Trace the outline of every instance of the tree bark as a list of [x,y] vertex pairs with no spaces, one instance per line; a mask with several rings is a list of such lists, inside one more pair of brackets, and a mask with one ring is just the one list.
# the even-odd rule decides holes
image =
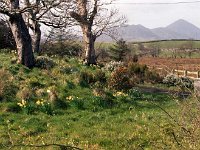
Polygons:
[[[16,43],[18,54],[18,63],[22,64],[30,68],[31,68],[35,65],[35,61],[33,53],[32,48],[31,36],[30,35],[27,27],[21,13],[13,13],[13,14],[9,16],[9,21],[12,33]],[[11,10],[14,10],[19,8],[19,0],[10,0],[11,6]]]
[[96,65],[96,59],[95,50],[94,46],[96,38],[92,33],[90,29],[91,28],[87,26],[83,26],[85,27],[82,27],[83,34],[83,38],[85,53],[85,61],[87,65],[94,64]]

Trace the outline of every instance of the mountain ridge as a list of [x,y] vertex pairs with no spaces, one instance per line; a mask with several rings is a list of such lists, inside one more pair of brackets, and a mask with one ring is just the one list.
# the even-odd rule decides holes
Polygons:
[[[118,39],[121,38],[122,38],[127,41],[142,41],[161,40],[181,39],[189,39],[200,40],[200,28],[185,20],[181,19],[178,20],[172,23],[165,27],[160,27],[151,29],[144,26],[140,24],[136,25],[126,25],[122,27],[119,27],[115,30],[117,30],[119,34]],[[109,41],[113,41],[110,37],[102,35],[98,40],[98,41],[109,42]]]

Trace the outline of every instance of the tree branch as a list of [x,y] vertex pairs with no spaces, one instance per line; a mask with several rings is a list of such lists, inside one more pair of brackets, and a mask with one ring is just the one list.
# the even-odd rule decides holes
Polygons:
[[41,148],[53,146],[59,147],[59,148],[67,150],[83,150],[77,147],[70,146],[58,144],[51,144],[37,145],[28,145],[20,144],[18,145],[13,145],[10,147],[9,148],[9,149],[13,149],[15,147],[30,147]]

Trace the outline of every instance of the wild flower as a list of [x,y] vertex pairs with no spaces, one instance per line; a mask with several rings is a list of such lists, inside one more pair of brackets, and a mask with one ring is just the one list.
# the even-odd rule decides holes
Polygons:
[[98,97],[102,95],[98,92],[96,91],[93,91],[94,96],[97,96]]
[[112,61],[108,63],[107,63],[104,68],[105,70],[113,72],[111,71],[113,71],[117,68],[123,66],[123,62],[119,61],[119,62]]
[[27,103],[23,98],[22,101],[16,104],[19,105],[17,106],[24,107],[25,108]]
[[37,100],[36,103],[36,105],[41,106],[45,105],[44,104],[44,100],[42,98],[41,100]]
[[116,97],[121,96],[128,96],[128,95],[122,92],[117,92],[112,95]]
[[47,93],[51,93],[51,89],[50,91],[48,88]]
[[70,101],[74,100],[74,96],[70,96],[66,97],[67,100]]

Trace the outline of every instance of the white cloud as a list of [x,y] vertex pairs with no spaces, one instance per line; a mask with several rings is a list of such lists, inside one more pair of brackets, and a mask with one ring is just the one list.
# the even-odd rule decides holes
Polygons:
[[[128,18],[129,24],[141,24],[145,26],[150,28],[154,28],[162,26],[166,26],[171,23],[179,19],[184,19],[190,22],[199,27],[200,27],[200,11],[199,6],[200,8],[200,3],[192,3],[190,4],[169,5],[141,5],[129,4],[115,4],[115,8],[116,6],[120,11],[123,14]],[[184,1],[194,1],[192,0],[142,0],[117,0],[116,3],[149,3],[153,2],[154,3],[158,2],[159,3],[168,3]]]

